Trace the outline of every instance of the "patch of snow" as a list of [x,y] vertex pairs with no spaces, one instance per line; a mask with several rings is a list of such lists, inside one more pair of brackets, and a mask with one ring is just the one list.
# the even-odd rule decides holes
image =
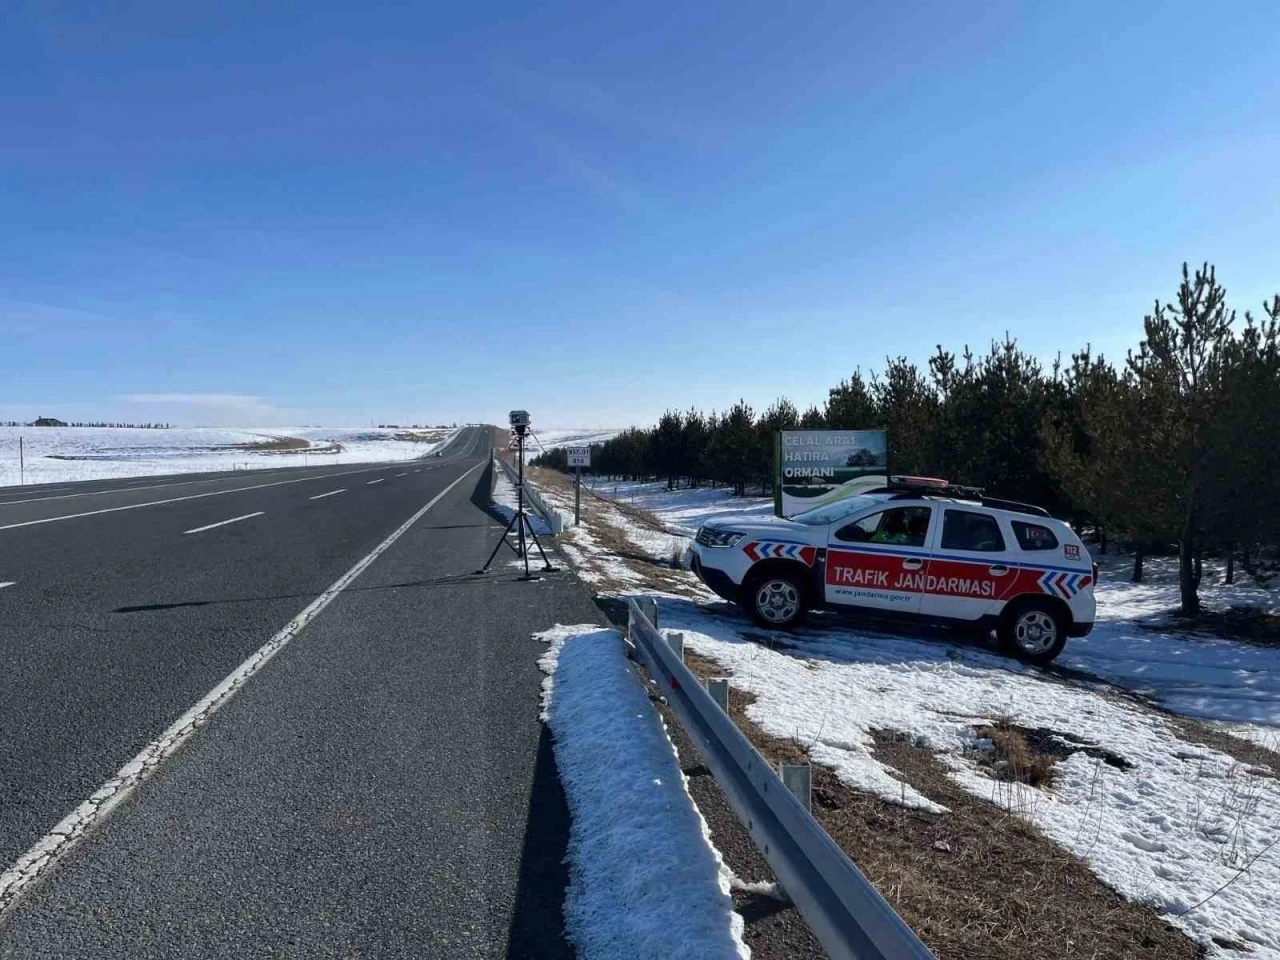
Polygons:
[[665,528],[688,537],[694,536],[699,526],[708,520],[735,514],[745,514],[755,516],[773,516],[773,499],[765,497],[734,497],[730,489],[722,487],[714,490],[708,487],[668,491],[664,482],[614,482],[606,478],[589,478],[592,489],[604,498],[653,513]]
[[743,919],[733,911],[729,890],[730,873],[710,842],[709,829],[691,799],[673,747],[638,678],[629,670],[619,633],[590,624],[558,626],[534,636],[550,645],[538,664],[545,673],[542,717],[553,733],[556,761],[572,817],[568,854],[570,881],[564,907],[568,935],[582,960],[623,957],[693,957],[732,960],[751,956],[742,939]]

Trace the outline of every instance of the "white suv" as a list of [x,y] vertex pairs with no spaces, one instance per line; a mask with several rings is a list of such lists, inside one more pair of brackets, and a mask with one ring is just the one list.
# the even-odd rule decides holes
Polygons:
[[1084,636],[1094,627],[1096,566],[1073,530],[1037,506],[983,497],[981,491],[925,481],[892,484],[785,519],[753,516],[727,516],[701,526],[688,556],[690,568],[718,595],[740,604],[762,625],[781,629],[798,623],[808,609],[820,607],[849,610],[881,616],[995,629],[1003,652],[1029,662],[1045,664],[1059,655],[1068,636]]

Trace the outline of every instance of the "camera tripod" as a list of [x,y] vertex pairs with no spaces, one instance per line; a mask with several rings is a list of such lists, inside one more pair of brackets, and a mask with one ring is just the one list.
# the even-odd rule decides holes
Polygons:
[[[504,544],[524,561],[524,575],[521,580],[535,580],[539,578],[530,573],[528,544],[524,533],[527,527],[529,536],[537,547],[543,563],[545,572],[553,572],[557,569],[551,565],[527,515],[525,510],[523,474],[525,440],[523,430],[517,435],[518,471],[517,494],[517,509],[506,527],[502,536],[482,568],[476,571],[476,575],[486,573]],[[513,546],[507,539],[514,526],[517,531],[519,547]]]

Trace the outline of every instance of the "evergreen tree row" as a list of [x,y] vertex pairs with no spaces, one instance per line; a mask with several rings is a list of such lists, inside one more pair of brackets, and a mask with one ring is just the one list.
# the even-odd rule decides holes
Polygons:
[[[784,429],[887,429],[893,473],[936,476],[983,487],[993,495],[1037,503],[1074,522],[1091,524],[1138,547],[1135,577],[1140,577],[1142,551],[1178,545],[1184,614],[1197,613],[1201,553],[1208,548],[1250,563],[1257,550],[1280,542],[1280,294],[1264,306],[1264,316],[1237,318],[1211,265],[1192,272],[1185,264],[1175,301],[1156,304],[1144,321],[1144,340],[1117,365],[1086,348],[1046,368],[1007,337],[980,356],[966,348],[957,356],[939,346],[924,370],[904,357],[888,359],[883,371],[854,375],[830,389],[825,405],[801,412],[784,397],[759,414],[742,399],[723,411],[667,411],[651,429],[631,428],[593,450],[594,472],[632,479],[661,478],[670,486],[726,485],[739,495],[772,489],[774,432]],[[554,450],[533,462],[564,469],[564,450]]]

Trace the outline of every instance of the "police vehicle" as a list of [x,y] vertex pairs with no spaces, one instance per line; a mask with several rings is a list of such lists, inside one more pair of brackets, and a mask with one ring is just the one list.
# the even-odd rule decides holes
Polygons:
[[1097,568],[1081,541],[1067,525],[1034,505],[986,497],[978,489],[953,485],[937,478],[894,478],[887,484],[792,517],[726,516],[705,523],[698,531],[687,558],[691,569],[717,594],[744,607],[758,623],[775,629],[797,625],[809,609],[824,608],[875,616],[995,630],[1002,652],[1028,662],[1045,664],[1060,654],[1067,638],[1087,635],[1094,624]]

